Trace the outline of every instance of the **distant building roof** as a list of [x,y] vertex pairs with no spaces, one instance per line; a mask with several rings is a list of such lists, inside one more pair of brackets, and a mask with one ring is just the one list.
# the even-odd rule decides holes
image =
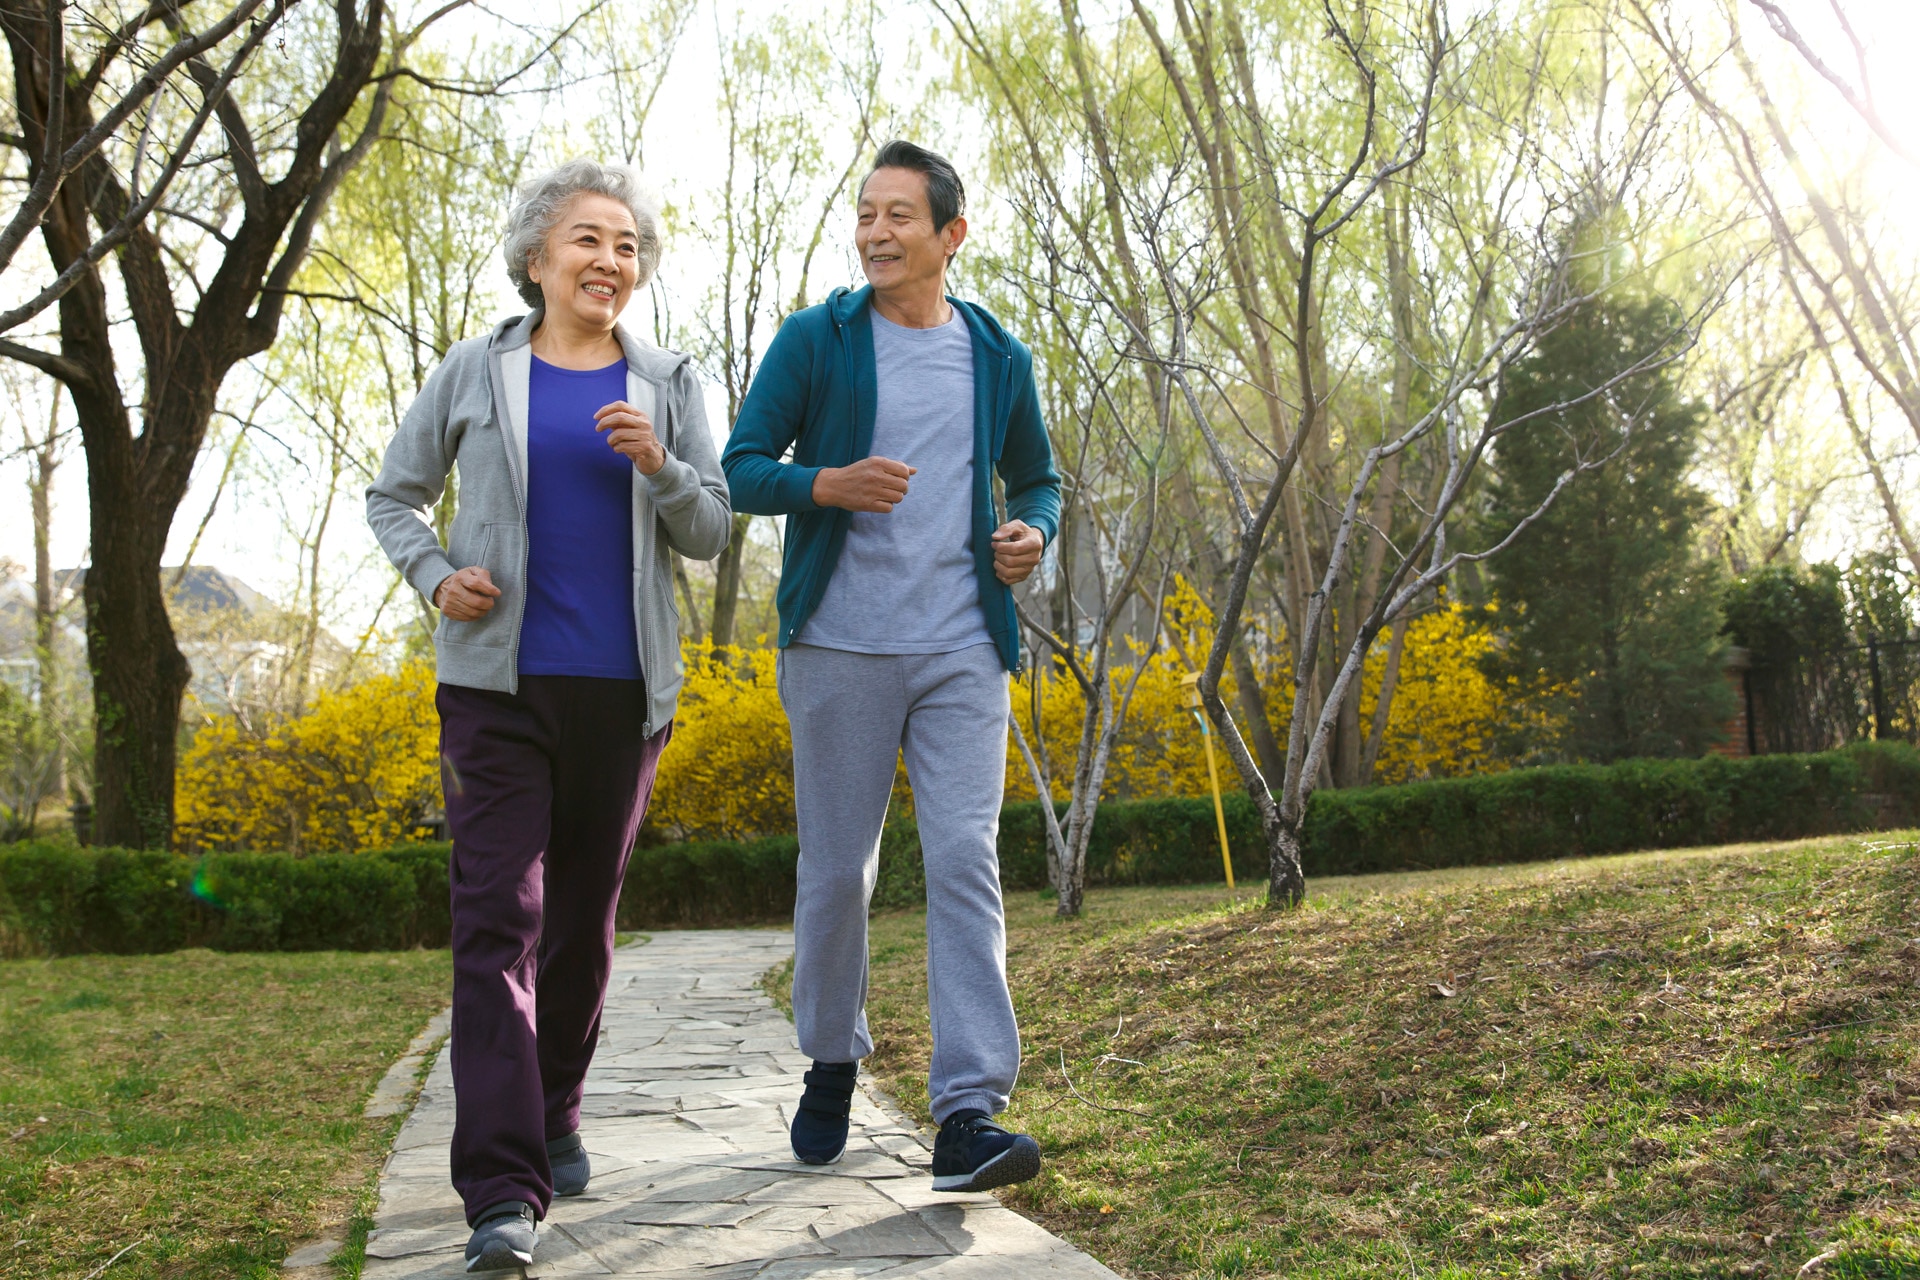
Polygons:
[[[273,602],[240,579],[213,566],[190,565],[183,570],[178,566],[163,566],[160,571],[163,582],[169,584],[169,607],[175,610],[187,609],[209,612],[236,608],[250,615],[274,608]],[[78,595],[84,587],[87,569],[82,568],[60,572],[55,578],[62,581],[71,580],[73,594]],[[180,580],[173,584],[177,574]]]

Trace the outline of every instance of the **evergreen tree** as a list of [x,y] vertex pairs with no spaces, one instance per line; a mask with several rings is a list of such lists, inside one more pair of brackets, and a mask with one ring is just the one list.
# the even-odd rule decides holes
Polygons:
[[1850,625],[1846,576],[1831,563],[1802,566],[1767,564],[1726,584],[1723,633],[1748,651],[1750,665],[1746,677],[1755,739],[1762,752],[1821,751],[1871,732],[1870,679]]
[[[1636,376],[1569,410],[1535,417],[1512,428],[1498,444],[1483,532],[1490,540],[1503,536],[1546,498],[1559,476],[1579,463],[1606,457],[1605,465],[1577,476],[1514,545],[1488,563],[1506,641],[1488,659],[1489,674],[1518,680],[1558,703],[1556,740],[1532,745],[1547,756],[1609,762],[1634,756],[1696,756],[1721,737],[1736,704],[1722,671],[1718,588],[1714,568],[1695,552],[1693,532],[1707,501],[1687,480],[1704,411],[1678,394],[1670,366]],[[1509,376],[1495,411],[1505,420],[1581,396],[1669,345],[1681,331],[1673,307],[1664,301],[1607,296],[1592,303],[1542,340],[1538,350]]]

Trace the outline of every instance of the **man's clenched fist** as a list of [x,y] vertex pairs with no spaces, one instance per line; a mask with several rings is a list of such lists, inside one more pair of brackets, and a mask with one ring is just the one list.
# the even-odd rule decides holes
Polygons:
[[889,513],[907,495],[909,478],[918,470],[900,461],[877,457],[869,457],[844,468],[824,468],[815,475],[812,498],[818,506],[836,507],[858,512]]
[[1041,560],[1045,546],[1043,533],[1019,520],[1011,520],[1001,526],[992,535],[996,577],[1006,585],[1015,585],[1029,577]]

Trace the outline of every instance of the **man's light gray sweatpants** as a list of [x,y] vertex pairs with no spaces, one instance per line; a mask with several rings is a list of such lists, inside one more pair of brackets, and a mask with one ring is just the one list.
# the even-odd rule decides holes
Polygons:
[[994,645],[983,644],[946,654],[878,655],[793,644],[780,657],[779,690],[792,730],[799,844],[792,1000],[800,1050],[817,1061],[842,1062],[865,1058],[873,1048],[866,1017],[869,903],[877,875],[879,840],[901,751],[913,790],[926,876],[929,992],[933,1051],[928,1085],[936,1122],[967,1108],[995,1114],[1006,1108],[1020,1062],[1019,1037],[1006,979],[1004,922],[995,843],[1005,775],[1009,680]]

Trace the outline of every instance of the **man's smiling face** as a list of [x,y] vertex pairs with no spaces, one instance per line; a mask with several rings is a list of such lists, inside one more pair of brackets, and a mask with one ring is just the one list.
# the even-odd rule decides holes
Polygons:
[[947,262],[965,234],[965,218],[956,218],[944,228],[934,228],[925,175],[915,170],[890,167],[874,170],[864,183],[857,208],[856,245],[867,279],[879,293],[916,292],[927,287],[938,290]]

